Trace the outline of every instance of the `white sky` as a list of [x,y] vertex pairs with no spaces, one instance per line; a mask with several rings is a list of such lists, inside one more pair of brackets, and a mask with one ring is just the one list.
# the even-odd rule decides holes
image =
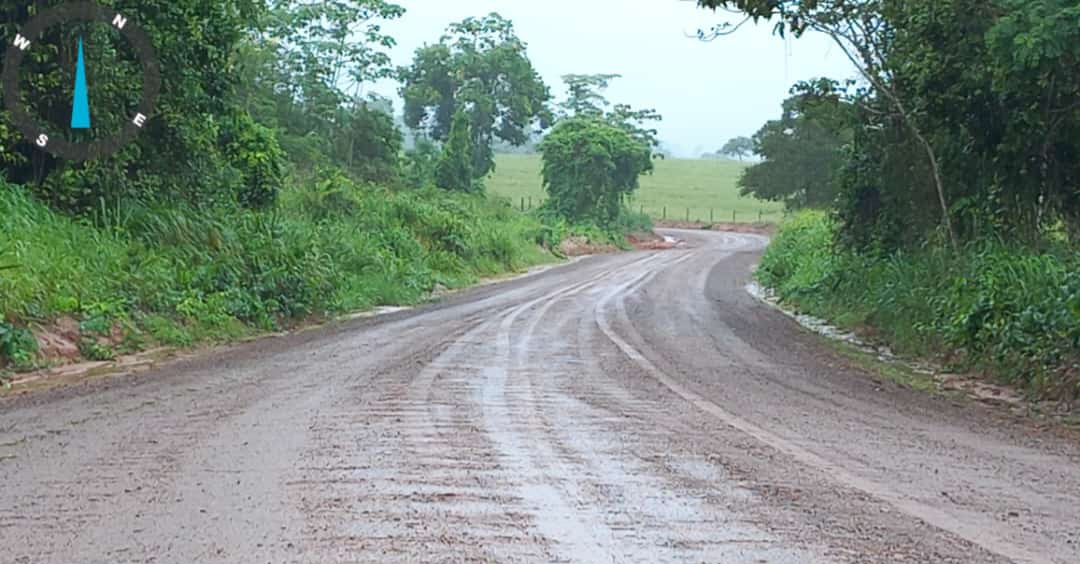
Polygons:
[[[395,64],[408,65],[415,49],[426,43],[436,43],[449,23],[495,11],[514,22],[519,37],[528,44],[528,56],[558,99],[565,93],[560,77],[565,74],[612,73],[623,74],[606,93],[610,101],[657,109],[665,118],[659,127],[662,142],[679,156],[698,156],[701,152],[716,150],[730,137],[753,134],[766,121],[777,117],[783,100],[794,82],[820,76],[842,79],[854,77],[854,69],[826,37],[818,35],[785,41],[772,33],[771,24],[747,25],[734,34],[707,44],[685,35],[735,17],[698,9],[694,2],[679,0],[395,0],[409,10],[404,17],[384,27],[399,43],[392,53]],[[397,111],[401,109],[394,82],[384,81],[373,90],[394,98]]]

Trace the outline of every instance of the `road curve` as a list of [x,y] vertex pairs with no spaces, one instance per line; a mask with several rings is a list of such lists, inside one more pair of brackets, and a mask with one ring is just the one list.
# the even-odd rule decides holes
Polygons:
[[971,562],[1080,563],[1080,448],[1075,439],[971,402],[924,395],[875,379],[782,315],[751,299],[742,288],[765,240],[745,234],[679,232],[690,244],[684,249],[596,257],[503,284],[477,289],[424,308],[244,345],[142,374],[0,400],[0,564],[95,563],[593,562],[662,563]]

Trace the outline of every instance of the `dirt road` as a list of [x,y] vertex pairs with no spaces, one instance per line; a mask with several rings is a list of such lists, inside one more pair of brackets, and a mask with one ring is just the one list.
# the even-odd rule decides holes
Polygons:
[[795,563],[824,562],[1080,562],[1080,450],[1076,443],[979,405],[924,395],[882,382],[848,364],[787,318],[751,299],[742,288],[764,242],[751,234],[685,233],[688,249],[595,257],[545,273],[466,293],[426,308],[247,345],[145,374],[0,401],[0,563],[56,563],[621,562]]

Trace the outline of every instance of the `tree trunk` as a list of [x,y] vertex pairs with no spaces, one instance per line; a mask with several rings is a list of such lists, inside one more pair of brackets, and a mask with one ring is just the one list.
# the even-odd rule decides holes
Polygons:
[[945,194],[944,187],[940,172],[940,168],[936,154],[932,146],[910,120],[904,119],[909,122],[909,127],[926,152],[930,164],[938,198],[942,211],[944,224],[949,235],[951,244],[954,251],[959,250],[959,240],[952,224],[951,217]]
[[[953,226],[936,153],[931,143],[921,132],[897,94],[889,88],[875,73],[872,61],[877,50],[871,43],[860,45],[853,34],[848,34],[833,28],[818,25],[815,29],[826,34],[837,44],[848,59],[871,84],[878,91],[889,98],[908,128],[925,150],[931,169],[936,191],[941,208],[944,225],[948,232],[953,251],[959,251],[959,240]],[[845,41],[850,42],[851,46],[859,51],[859,58],[854,55]]]

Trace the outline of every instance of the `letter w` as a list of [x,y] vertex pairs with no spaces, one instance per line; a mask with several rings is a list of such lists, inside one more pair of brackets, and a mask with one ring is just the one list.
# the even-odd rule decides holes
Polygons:
[[18,34],[17,33],[13,44],[18,48],[23,51],[27,50],[30,47],[31,43],[28,39]]

